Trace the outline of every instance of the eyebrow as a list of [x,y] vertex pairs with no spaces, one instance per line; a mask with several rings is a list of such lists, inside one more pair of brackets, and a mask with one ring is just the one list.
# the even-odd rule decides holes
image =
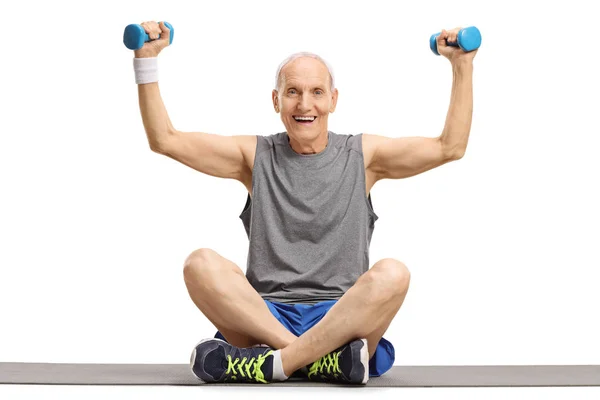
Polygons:
[[[319,89],[324,90],[325,85],[319,85],[315,86],[312,86],[311,89]],[[299,88],[295,85],[289,85],[291,86],[286,86],[286,89],[295,89]]]

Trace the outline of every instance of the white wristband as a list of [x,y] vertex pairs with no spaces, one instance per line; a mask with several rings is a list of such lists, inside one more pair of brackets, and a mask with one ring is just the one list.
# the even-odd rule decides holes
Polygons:
[[134,58],[134,64],[135,80],[136,84],[142,84],[156,82],[158,81],[158,68],[157,57],[150,57],[146,58]]

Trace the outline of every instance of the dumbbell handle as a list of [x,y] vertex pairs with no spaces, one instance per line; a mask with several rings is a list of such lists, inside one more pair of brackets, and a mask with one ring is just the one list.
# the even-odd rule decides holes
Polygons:
[[[130,24],[125,28],[123,37],[123,41],[126,47],[131,50],[137,50],[144,46],[145,42],[151,41],[148,34],[147,34],[142,26],[138,24]],[[173,39],[174,35],[174,30],[171,24],[164,22],[165,26],[169,29],[170,33],[170,37],[169,44],[172,44]]]
[[[481,44],[481,34],[479,30],[474,26],[464,28],[459,31],[457,37],[457,42],[449,42],[446,38],[446,44],[450,46],[456,47],[460,47],[463,51],[468,52],[475,50],[479,48]],[[433,34],[430,38],[430,48],[435,55],[440,55],[437,49],[437,37],[442,33],[440,32]]]

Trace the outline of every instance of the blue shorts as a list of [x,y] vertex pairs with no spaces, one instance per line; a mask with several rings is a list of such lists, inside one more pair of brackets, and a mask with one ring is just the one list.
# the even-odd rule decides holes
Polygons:
[[[286,304],[265,300],[265,301],[271,312],[277,319],[282,324],[292,333],[297,336],[301,335],[320,321],[323,317],[336,302],[337,300],[324,301],[313,305],[301,304]],[[395,359],[395,351],[393,345],[387,340],[382,338],[378,344],[375,353],[369,362],[369,373],[370,377],[374,377],[382,375],[386,372],[393,366]],[[216,332],[215,338],[226,340],[220,332]]]

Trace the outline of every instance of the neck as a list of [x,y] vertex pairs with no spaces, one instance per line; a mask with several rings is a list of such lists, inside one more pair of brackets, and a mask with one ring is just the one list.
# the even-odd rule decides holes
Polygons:
[[328,144],[328,133],[326,130],[324,133],[320,134],[312,141],[303,141],[297,140],[293,138],[288,134],[288,141],[290,145],[295,152],[303,155],[307,155],[316,154],[324,151]]

